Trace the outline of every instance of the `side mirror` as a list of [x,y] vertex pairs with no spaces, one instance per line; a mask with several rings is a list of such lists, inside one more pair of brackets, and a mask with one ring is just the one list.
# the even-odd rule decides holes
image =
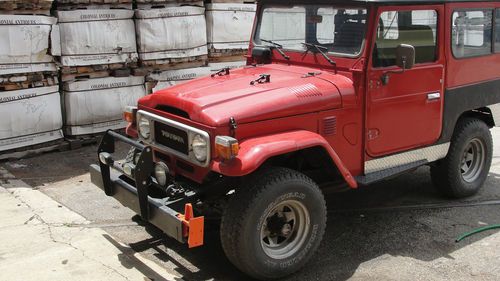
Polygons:
[[395,71],[388,71],[382,74],[381,79],[383,85],[387,85],[389,82],[389,78],[390,78],[389,74],[393,73],[396,74],[405,72],[405,70],[413,68],[415,61],[415,49],[412,45],[406,44],[399,44],[396,49],[396,65],[401,68],[401,70]]
[[413,68],[413,67],[415,63],[415,49],[412,45],[406,44],[401,44],[397,46],[396,51],[396,65],[400,67],[404,70]]
[[254,46],[252,50],[252,57],[256,63],[261,64],[263,64],[270,63],[271,59],[271,48],[262,46]]

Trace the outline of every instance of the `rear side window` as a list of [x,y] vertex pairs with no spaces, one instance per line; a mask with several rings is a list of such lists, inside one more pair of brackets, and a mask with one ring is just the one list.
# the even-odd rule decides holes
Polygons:
[[490,54],[492,50],[491,41],[492,43],[492,22],[493,10],[482,9],[480,10],[455,11],[452,16],[452,47],[453,55],[458,58],[477,56]]
[[417,10],[413,11],[387,11],[382,13],[378,21],[377,36],[373,52],[373,67],[384,67],[391,66],[396,64],[396,48],[401,44],[408,44],[414,46],[415,50],[415,63],[421,63],[432,62],[436,61],[437,31],[437,11],[433,10]]

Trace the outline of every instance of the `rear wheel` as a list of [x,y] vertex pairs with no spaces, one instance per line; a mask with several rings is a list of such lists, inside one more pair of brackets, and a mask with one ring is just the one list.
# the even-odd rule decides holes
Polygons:
[[268,170],[257,172],[244,186],[240,187],[230,201],[221,221],[221,241],[225,252],[230,261],[242,271],[258,279],[274,279],[286,276],[300,269],[310,258],[320,244],[326,225],[326,205],[322,194],[318,187],[311,179],[300,173],[289,169],[281,168],[269,168]]
[[478,192],[486,179],[491,165],[492,157],[492,138],[488,126],[481,120],[470,118],[464,118],[459,121],[452,138],[448,155],[431,168],[431,176],[434,184],[439,191],[448,197],[459,198],[470,196]]

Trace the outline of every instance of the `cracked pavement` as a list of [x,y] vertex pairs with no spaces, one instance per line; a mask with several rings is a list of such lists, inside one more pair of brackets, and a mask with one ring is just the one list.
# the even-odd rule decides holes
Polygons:
[[[217,229],[207,229],[204,246],[190,249],[164,236],[156,227],[138,224],[135,214],[122,206],[89,182],[88,165],[96,162],[96,146],[88,146],[74,151],[48,153],[32,158],[1,163],[0,167],[0,185],[7,189],[0,193],[0,280],[123,280],[125,275],[131,280],[173,280],[180,277],[186,280],[249,280],[246,276],[238,272],[225,257],[219,241]],[[318,252],[304,269],[291,276],[288,280],[495,280],[500,280],[500,229],[487,231],[454,243],[457,236],[478,227],[500,223],[500,128],[492,129],[495,149],[492,168],[484,187],[478,195],[462,200],[448,200],[439,196],[432,186],[427,166],[410,173],[357,190],[327,195],[328,219],[324,240]],[[38,198],[33,193],[53,201],[50,208],[37,205]],[[42,245],[50,245],[50,255],[41,259],[39,254],[47,251]],[[24,210],[16,215],[9,213],[18,208]],[[5,279],[6,273],[18,275]],[[120,152],[127,151],[122,147],[117,147]],[[13,233],[10,237],[4,231]],[[50,237],[49,228],[55,241]],[[64,258],[70,254],[74,258]],[[65,217],[67,212],[74,213]],[[93,242],[94,238],[101,242]]]
[[21,181],[13,181],[15,188],[12,182],[0,184],[12,189],[0,188],[0,280],[149,280],[171,280],[175,277],[167,273],[161,268],[153,264],[148,266],[149,262],[144,262],[142,258],[138,259],[133,251],[125,251],[120,248],[127,248],[101,229],[94,227],[88,227],[90,221],[63,206],[37,190],[32,189]]

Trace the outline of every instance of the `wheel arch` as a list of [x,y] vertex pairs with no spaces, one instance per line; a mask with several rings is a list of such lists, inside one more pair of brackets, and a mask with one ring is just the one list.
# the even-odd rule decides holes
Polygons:
[[289,168],[300,172],[308,176],[321,186],[324,183],[344,183],[346,182],[337,166],[330,156],[325,148],[319,145],[315,146],[304,148],[291,152],[269,157],[261,166],[273,166]]
[[217,160],[213,161],[211,166],[212,170],[226,176],[237,177],[251,174],[259,168],[266,164],[281,164],[281,166],[292,168],[299,161],[304,160],[307,153],[315,153],[308,156],[310,157],[315,155],[329,160],[331,166],[327,167],[337,172],[348,185],[353,188],[357,188],[357,183],[349,171],[335,151],[323,137],[313,132],[303,130],[299,130],[263,136],[247,139],[240,142],[240,150],[238,156],[227,163]]
[[491,107],[483,107],[465,112],[458,118],[457,122],[457,124],[459,120],[463,118],[475,118],[481,120],[487,124],[490,128],[496,126],[500,125],[500,120],[495,120],[495,119],[490,108]]

